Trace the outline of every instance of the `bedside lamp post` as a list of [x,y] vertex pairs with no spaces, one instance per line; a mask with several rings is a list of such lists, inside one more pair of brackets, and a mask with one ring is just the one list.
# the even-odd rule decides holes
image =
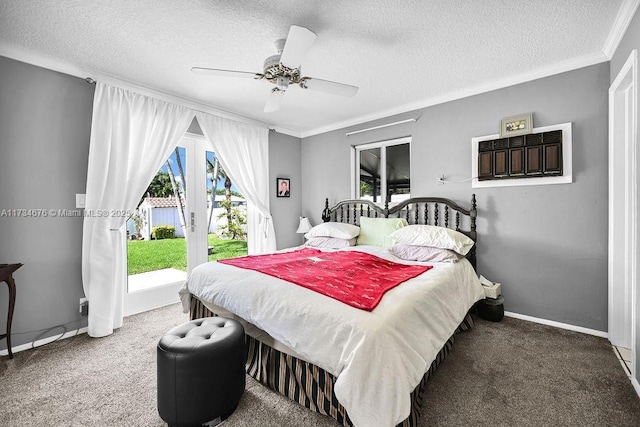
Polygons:
[[[304,234],[311,230],[312,227],[307,217],[300,217],[299,225],[296,231],[296,233],[300,234]],[[303,245],[305,240],[303,236]]]

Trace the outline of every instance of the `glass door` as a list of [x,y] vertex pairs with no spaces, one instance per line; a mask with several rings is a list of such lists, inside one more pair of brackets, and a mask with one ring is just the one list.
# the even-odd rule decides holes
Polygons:
[[247,255],[246,225],[247,211],[247,201],[235,186],[227,174],[215,153],[207,150],[204,154],[206,166],[206,187],[207,199],[206,228],[208,232],[207,247],[208,260],[213,261],[240,256]]
[[127,222],[128,282],[124,300],[124,314],[129,315],[178,302],[178,291],[186,279],[189,272],[198,265],[207,261],[207,187],[206,183],[205,140],[192,135],[184,137],[157,173],[139,204],[136,214]]

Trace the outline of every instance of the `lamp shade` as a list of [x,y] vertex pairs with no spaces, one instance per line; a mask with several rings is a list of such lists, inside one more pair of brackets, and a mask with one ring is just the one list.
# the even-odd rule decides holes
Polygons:
[[300,221],[296,233],[306,233],[311,230],[312,227],[307,217],[300,217]]

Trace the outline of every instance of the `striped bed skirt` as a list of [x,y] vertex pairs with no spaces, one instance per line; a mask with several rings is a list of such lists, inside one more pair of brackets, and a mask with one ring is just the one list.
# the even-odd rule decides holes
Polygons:
[[[246,371],[250,376],[271,389],[316,412],[329,416],[337,421],[341,425],[349,427],[353,426],[344,408],[338,401],[334,392],[335,376],[315,365],[277,350],[246,334],[247,353]],[[472,317],[468,314],[437,355],[420,382],[411,394],[411,411],[409,417],[397,425],[404,427],[413,427],[417,425],[424,398],[424,390],[427,380],[449,353],[454,341],[454,334],[474,327]],[[190,319],[216,316],[199,300],[191,295]]]

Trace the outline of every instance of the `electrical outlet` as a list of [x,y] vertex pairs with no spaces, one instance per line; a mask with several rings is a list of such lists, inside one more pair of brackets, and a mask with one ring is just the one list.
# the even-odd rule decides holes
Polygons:
[[80,313],[82,317],[87,317],[88,313],[89,303],[87,298],[80,298],[79,305],[79,313]]

